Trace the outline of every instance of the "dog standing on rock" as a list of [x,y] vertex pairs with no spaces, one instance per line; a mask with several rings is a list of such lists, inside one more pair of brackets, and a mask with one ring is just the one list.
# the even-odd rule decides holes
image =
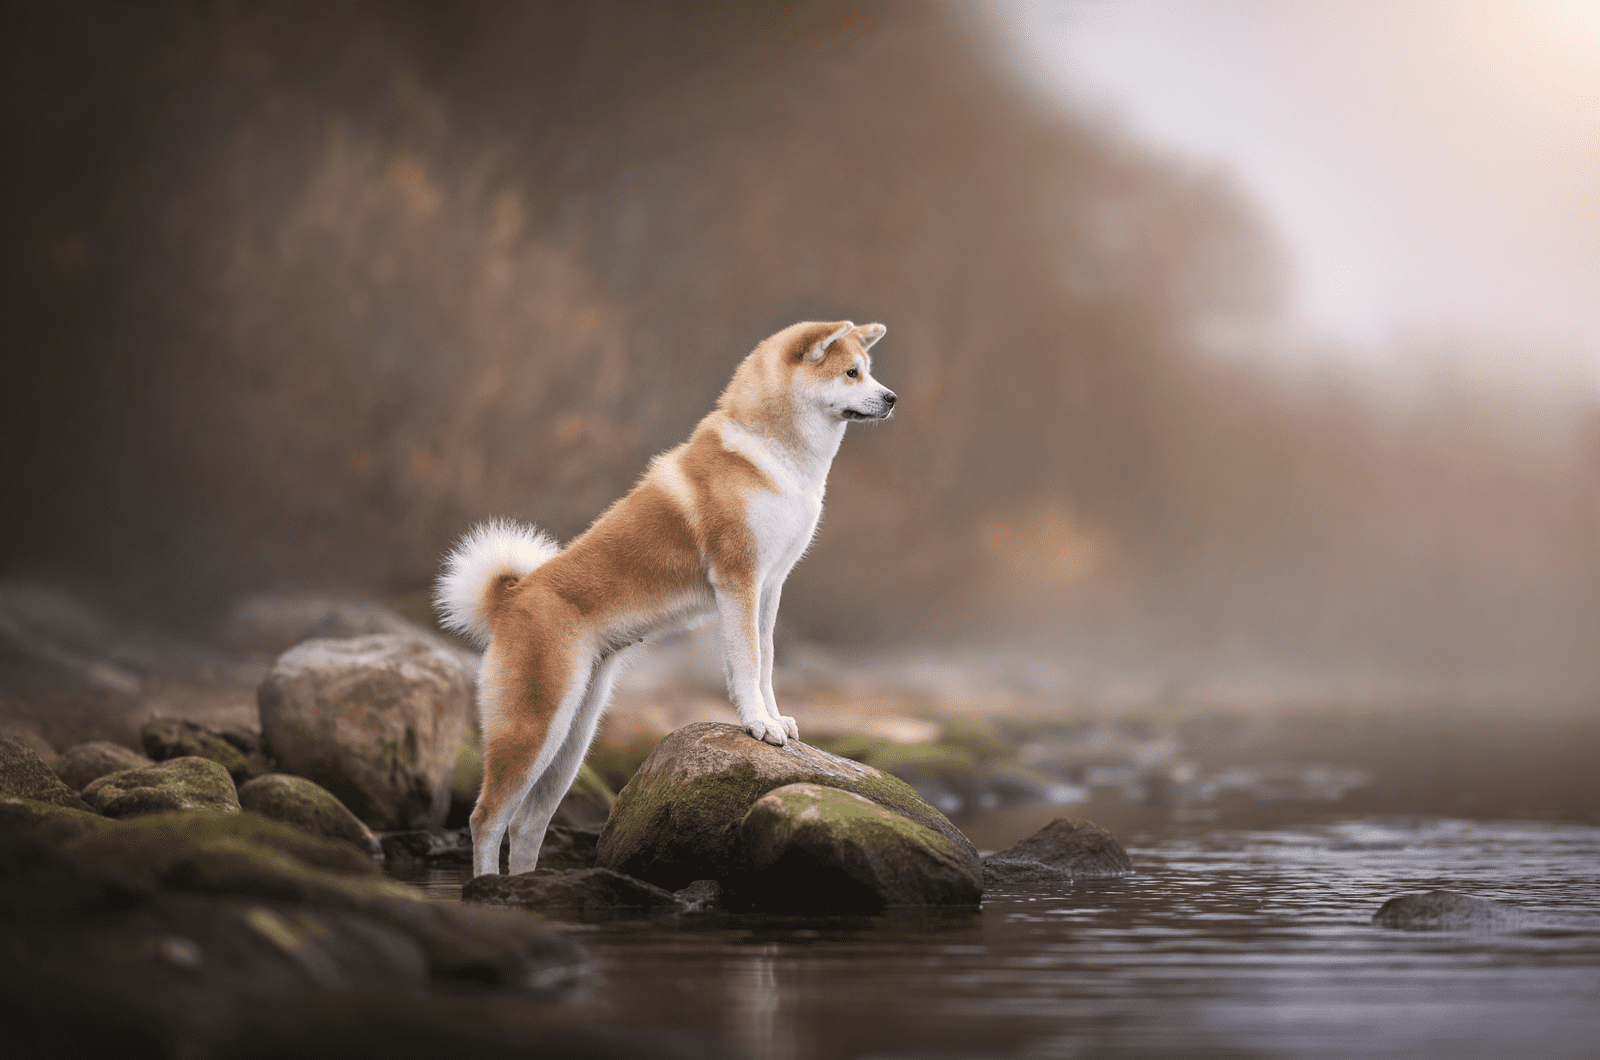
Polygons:
[[510,872],[533,871],[550,818],[576,777],[603,714],[622,653],[650,636],[677,630],[710,613],[719,615],[728,692],[742,722],[754,737],[779,746],[799,736],[794,718],[781,715],[772,690],[773,634],[782,584],[812,540],[821,512],[826,477],[849,421],[886,419],[897,396],[871,378],[869,350],[887,331],[883,324],[797,323],[766,339],[742,362],[712,412],[700,422],[687,442],[655,458],[637,485],[563,549],[541,531],[499,519],[477,526],[449,555],[437,584],[436,603],[446,625],[485,647],[477,689],[485,764],[484,784],[471,817],[474,876],[497,873],[502,836],[511,830]]

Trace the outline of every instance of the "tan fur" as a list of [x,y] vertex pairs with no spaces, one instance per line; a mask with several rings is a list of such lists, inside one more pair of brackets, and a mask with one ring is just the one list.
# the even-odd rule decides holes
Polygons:
[[[816,344],[853,325],[840,322],[796,324],[764,341],[740,365],[714,410],[702,420],[686,443],[658,457],[637,485],[559,553],[521,577],[497,574],[482,588],[481,609],[493,631],[480,686],[480,713],[484,731],[485,779],[472,819],[476,873],[497,870],[497,861],[479,842],[498,848],[501,831],[512,814],[513,872],[533,869],[544,827],[582,759],[605,704],[615,655],[643,638],[713,609],[714,600],[724,609],[724,638],[740,638],[739,649],[759,658],[761,543],[749,519],[754,495],[781,495],[784,488],[748,456],[726,444],[731,431],[763,439],[773,452],[803,457],[808,443],[804,417],[819,415],[799,403],[797,387],[842,376],[882,331],[881,324],[851,329],[820,350]],[[738,630],[727,628],[729,614],[740,617]],[[770,651],[762,663],[770,687]],[[884,416],[895,397],[885,390]]]

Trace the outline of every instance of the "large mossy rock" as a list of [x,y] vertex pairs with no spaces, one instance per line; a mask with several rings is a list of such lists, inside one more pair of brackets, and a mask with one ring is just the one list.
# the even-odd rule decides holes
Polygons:
[[0,734],[0,795],[43,802],[85,811],[93,809],[76,792],[65,783],[23,739],[7,734]]
[[1135,870],[1125,850],[1110,832],[1091,822],[1068,818],[1059,818],[1032,836],[984,860],[984,874],[988,886],[1021,886],[1070,882],[1076,879],[1117,877],[1131,874]]
[[742,871],[741,826],[752,805],[769,791],[792,784],[814,784],[852,792],[939,833],[975,864],[978,856],[965,836],[903,782],[880,771],[796,741],[779,748],[755,739],[736,725],[706,722],[684,726],[661,740],[619,795],[599,840],[596,864],[674,890],[700,879],[732,879]]
[[109,819],[91,811],[77,809],[57,804],[9,796],[0,796],[0,835],[33,835],[50,842],[65,842],[114,823]]
[[[388,996],[414,1003],[429,991],[494,990],[544,995],[573,981],[583,960],[570,941],[525,914],[427,902],[418,890],[384,878],[367,857],[346,843],[318,838],[254,814],[192,812],[101,823],[75,837],[41,836],[61,807],[45,807],[32,831],[0,830],[0,908],[5,911],[6,961],[0,961],[0,995],[17,1018],[6,1024],[6,1046],[18,1056],[99,1055],[112,1043],[119,1056],[235,1056],[235,1048],[218,1042],[235,1039],[250,1018],[267,1018],[285,1004],[318,997]],[[0,799],[0,823],[31,812]]]
[[267,774],[241,785],[238,790],[239,803],[243,809],[293,826],[310,834],[350,842],[371,856],[382,856],[382,851],[374,834],[328,790],[305,778],[284,774]]
[[983,892],[982,868],[971,847],[851,791],[813,784],[795,784],[777,788],[756,801],[740,824],[743,859],[742,891],[756,908],[776,912],[870,912],[887,906],[978,904]]
[[84,789],[83,798],[92,807],[108,817],[123,818],[190,810],[238,811],[240,807],[234,783],[226,768],[213,760],[196,757],[182,757],[148,767],[109,774],[93,782]]
[[61,754],[51,766],[63,782],[76,791],[80,791],[94,781],[111,773],[147,767],[156,764],[150,757],[111,741],[93,741],[73,746]]
[[428,641],[404,635],[379,635],[346,640],[310,640],[279,656],[260,687],[258,699],[264,736],[283,770],[309,778],[328,789],[369,826],[384,830],[441,827],[448,812],[452,782],[461,746],[467,738],[472,711],[470,675],[454,654]]

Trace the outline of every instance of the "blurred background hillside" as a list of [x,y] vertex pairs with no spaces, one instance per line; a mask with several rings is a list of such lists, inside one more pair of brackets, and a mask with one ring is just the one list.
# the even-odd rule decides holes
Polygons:
[[1000,645],[1080,673],[1152,673],[1171,683],[1218,675],[1563,697],[1600,688],[1600,424],[1593,382],[1468,371],[1473,342],[1429,337],[1407,386],[1379,384],[1350,361],[1273,350],[1295,342],[1295,252],[1227,169],[1149,145],[1095,109],[1066,107],[1029,75],[1008,20],[985,7],[928,3],[30,3],[8,0],[0,117],[6,369],[0,432],[0,577],[60,584],[121,614],[190,635],[209,633],[235,598],[266,589],[331,589],[404,600],[425,591],[449,542],[476,520],[500,513],[571,537],[708,410],[737,361],[763,336],[801,318],[886,322],[875,373],[902,398],[893,422],[851,431],[833,472],[824,527],[784,593],[786,639],[854,649]]

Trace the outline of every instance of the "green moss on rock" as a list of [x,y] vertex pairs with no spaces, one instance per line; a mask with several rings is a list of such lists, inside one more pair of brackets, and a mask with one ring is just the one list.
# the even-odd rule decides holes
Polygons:
[[237,791],[241,808],[293,826],[312,835],[346,841],[353,844],[370,856],[382,854],[377,839],[367,827],[329,791],[309,779],[285,774],[268,774],[243,784]]
[[91,806],[108,817],[123,818],[190,810],[238,811],[240,807],[236,790],[228,770],[213,760],[190,756],[170,760],[153,766],[110,774],[95,781],[83,790],[83,798]]
[[886,906],[976,904],[983,894],[981,865],[970,847],[853,792],[814,784],[794,784],[775,789],[756,801],[740,824],[743,863],[742,887],[757,907],[777,911],[869,911]]
[[977,859],[968,839],[904,782],[866,765],[839,757],[794,740],[780,748],[754,739],[740,727],[718,723],[697,723],[681,728],[662,740],[619,795],[599,842],[597,864],[675,890],[699,879],[726,879],[740,870],[740,823],[755,801],[774,789],[798,782],[848,790],[938,832]]
[[0,796],[22,798],[90,812],[94,809],[65,783],[23,739],[9,734],[0,734]]
[[0,799],[0,832],[11,834],[29,834],[50,843],[66,842],[116,823],[98,814],[62,805],[3,795]]

